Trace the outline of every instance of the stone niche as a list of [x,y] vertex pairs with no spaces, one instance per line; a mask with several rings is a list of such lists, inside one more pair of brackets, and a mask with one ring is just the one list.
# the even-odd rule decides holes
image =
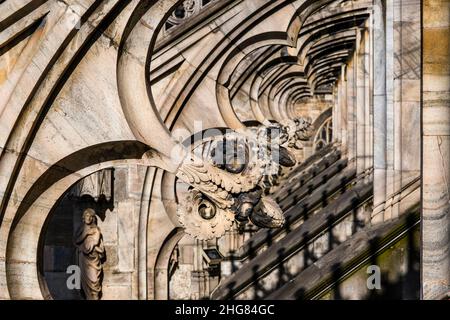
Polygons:
[[81,223],[82,212],[87,208],[93,208],[96,212],[97,222],[102,234],[106,253],[106,258],[103,264],[102,300],[137,299],[136,245],[138,216],[142,186],[142,178],[145,173],[145,168],[138,166],[124,166],[102,170],[81,180],[67,191],[54,207],[43,235],[40,266],[44,293],[51,299],[62,300],[83,299],[80,290],[72,290],[68,288],[67,281],[71,274],[67,273],[68,266],[77,265],[77,252],[73,240],[75,234]]

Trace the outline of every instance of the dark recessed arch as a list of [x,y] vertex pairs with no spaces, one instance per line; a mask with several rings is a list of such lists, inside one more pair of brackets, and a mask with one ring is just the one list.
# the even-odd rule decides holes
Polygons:
[[92,146],[80,150],[62,159],[47,169],[33,185],[25,196],[18,209],[12,224],[11,233],[22,217],[39,197],[54,184],[62,179],[83,169],[100,163],[118,160],[124,160],[141,159],[146,152],[150,151],[149,147],[142,143],[137,141],[115,141]]

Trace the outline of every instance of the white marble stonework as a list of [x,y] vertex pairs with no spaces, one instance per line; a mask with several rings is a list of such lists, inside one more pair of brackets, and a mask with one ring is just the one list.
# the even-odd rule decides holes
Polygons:
[[[450,277],[449,198],[450,115],[449,110],[449,0],[233,0],[213,1],[193,0],[71,1],[0,0],[0,299],[26,300],[99,298],[104,300],[229,299],[444,299],[448,297]],[[80,264],[79,252],[87,240],[73,244],[79,226],[95,231],[98,249],[104,246],[105,255],[93,280],[97,288],[73,290],[66,285],[67,269]],[[379,293],[367,292],[364,282],[366,259],[379,264],[386,286]],[[86,210],[96,212],[93,221],[81,219]]]

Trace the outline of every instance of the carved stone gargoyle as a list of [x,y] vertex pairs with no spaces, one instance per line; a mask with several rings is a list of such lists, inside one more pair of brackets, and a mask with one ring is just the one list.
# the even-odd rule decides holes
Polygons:
[[[314,133],[314,129],[309,119],[302,118],[298,118],[293,120],[286,120],[281,123],[270,123],[267,125],[259,128],[259,132],[265,133],[271,137],[271,146],[276,148],[279,159],[272,159],[281,163],[280,169],[286,168],[291,168],[304,159],[304,155],[303,150],[305,146],[303,142],[309,141]],[[289,170],[278,171],[277,174],[268,176],[265,178],[269,179],[268,188],[277,186],[279,181]],[[272,193],[274,189],[272,188],[266,192],[268,193]]]
[[233,132],[204,141],[201,145],[194,148],[178,170],[177,177],[191,186],[184,199],[180,199],[177,212],[179,221],[187,233],[198,239],[205,240],[220,237],[231,228],[235,220],[243,223],[250,222],[261,228],[277,228],[282,226],[285,220],[282,211],[268,193],[282,167],[293,167],[296,163],[295,157],[283,144],[287,145],[289,136],[285,136],[287,129],[283,133],[279,127],[263,127],[247,131],[245,134]]
[[[130,23],[130,28],[119,49],[117,68],[117,81],[120,101],[127,122],[136,140],[151,148],[142,158],[143,164],[160,168],[174,174],[181,180],[192,186],[185,199],[179,199],[178,214],[180,223],[185,227],[186,232],[200,239],[209,239],[223,235],[232,225],[235,220],[250,221],[262,227],[280,227],[285,220],[280,208],[270,197],[267,191],[275,176],[280,173],[280,166],[295,164],[295,159],[283,144],[271,142],[269,147],[264,139],[245,139],[246,133],[257,131],[248,129],[228,106],[219,107],[224,120],[232,129],[246,131],[242,133],[233,133],[206,141],[200,149],[205,152],[197,154],[192,150],[186,150],[173,135],[162,118],[152,92],[148,74],[152,59],[148,59],[149,50],[153,50],[158,36],[154,31],[167,19],[165,12],[159,8],[155,10],[148,10],[144,16],[146,23]],[[236,146],[236,150],[244,150],[244,162],[237,161],[241,156],[226,151],[228,161],[223,163],[217,162],[217,157],[223,149],[230,150],[229,144]],[[173,0],[162,1],[167,9],[177,4]],[[260,132],[268,131],[265,127]]]
[[299,118],[292,120],[284,121],[280,124],[279,124],[281,132],[280,142],[282,146],[291,149],[296,149],[298,150],[303,148],[303,142],[307,141],[311,138],[313,134],[314,128],[310,120],[305,118]]

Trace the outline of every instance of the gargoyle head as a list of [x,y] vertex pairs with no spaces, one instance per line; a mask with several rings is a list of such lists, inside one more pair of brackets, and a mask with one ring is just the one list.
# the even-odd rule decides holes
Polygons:
[[250,222],[260,227],[269,228],[281,227],[285,221],[282,211],[276,203],[267,193],[275,176],[279,173],[282,166],[295,166],[295,160],[288,150],[279,144],[280,134],[272,134],[273,128],[264,127],[257,130],[252,130],[244,134],[233,132],[205,141],[194,149],[180,168],[177,176],[191,186],[186,197],[180,200],[178,208],[178,217],[186,232],[199,239],[209,239],[222,236],[232,225],[235,220],[244,223]]
[[282,131],[281,145],[288,148],[299,149],[303,148],[302,142],[307,141],[311,138],[314,132],[314,128],[310,120],[305,118],[296,118],[298,119],[283,121],[280,125],[279,123],[281,133]]

